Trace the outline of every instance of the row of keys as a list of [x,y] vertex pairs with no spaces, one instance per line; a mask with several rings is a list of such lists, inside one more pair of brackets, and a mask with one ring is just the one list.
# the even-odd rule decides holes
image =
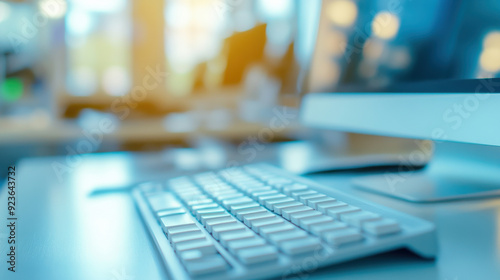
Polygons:
[[[218,207],[201,210],[202,214],[198,210],[194,210],[193,214],[197,216],[206,226],[207,230],[210,231],[210,223],[215,222],[234,223],[233,217],[228,217],[230,213],[255,233],[265,238],[267,242],[260,240],[252,240],[250,237],[237,243],[242,245],[263,246],[270,243],[274,245],[286,254],[293,255],[321,249],[321,245],[320,241],[276,215],[270,212],[248,197],[234,190],[231,186],[223,184],[219,182],[211,184],[206,184],[204,190],[208,194],[213,197],[213,201],[218,201],[223,208]],[[197,187],[186,190],[185,184],[181,187],[172,187],[180,190],[179,196],[183,196],[192,191],[198,193]],[[233,234],[248,237],[243,233],[238,232],[239,229],[227,226],[228,230],[235,230],[225,237],[231,238]],[[225,195],[221,196],[220,193],[228,193],[229,191],[235,195],[230,199]],[[205,221],[205,215],[209,215],[218,218],[210,221]],[[224,238],[220,242],[226,247]],[[217,240],[218,237],[216,233],[212,233]],[[301,238],[301,242],[294,242]],[[191,196],[188,198],[192,199],[195,197]],[[227,210],[229,212],[222,212]],[[262,259],[259,261],[266,261]]]
[[[257,181],[264,182],[268,185],[272,186],[285,194],[290,196],[304,204],[324,214],[348,224],[374,236],[380,236],[399,232],[401,229],[399,225],[395,220],[384,218],[374,213],[369,212],[327,196],[310,189],[306,185],[294,183],[292,180],[272,174],[267,170],[252,167],[245,167],[246,172],[239,171],[240,179],[258,178]],[[232,171],[233,177],[238,172]],[[294,206],[300,206],[295,203]],[[308,208],[302,208],[304,211]]]
[[[296,226],[313,234],[324,239],[328,243],[335,246],[362,240],[363,236],[359,230],[354,228],[349,228],[346,223],[336,221],[331,217],[326,216],[322,213],[308,206],[303,203],[308,203],[313,206],[326,206],[320,203],[336,202],[336,200],[308,189],[305,185],[292,185],[284,188],[292,197],[286,195],[248,176],[232,174],[231,176],[225,176],[225,179],[237,186],[240,190],[257,201],[262,205],[277,214],[282,216],[282,218],[275,215],[261,207],[261,212],[253,215],[255,218],[273,220],[287,220]],[[210,192],[210,186],[225,184],[213,175],[207,174],[206,177],[198,176],[198,183],[205,184],[208,192]],[[295,231],[297,232],[281,234],[287,238],[304,238],[308,236],[305,231]],[[319,240],[309,238],[299,244],[308,244],[314,240],[319,247]],[[286,182],[281,179],[280,183]],[[238,197],[245,197],[243,194]],[[280,234],[278,236],[274,238],[280,238]],[[254,207],[249,204],[248,207]]]
[[[205,192],[221,203],[224,207],[255,232],[267,239],[267,241],[277,246],[283,252],[289,255],[300,254],[322,249],[321,241],[299,228],[261,206],[264,201],[260,199],[259,203],[253,198],[229,185],[216,176],[210,174],[200,175],[194,179],[201,185]],[[231,198],[221,197],[220,193],[230,193],[234,194]],[[277,201],[280,197],[273,197]],[[256,189],[262,186],[255,185]],[[272,196],[268,196],[269,202]]]
[[184,265],[189,274],[193,276],[226,271],[229,267],[227,262],[217,251],[211,239],[207,238],[204,230],[200,229],[191,216],[187,212],[173,195],[169,193],[155,193],[147,196],[150,206],[155,209],[159,202],[170,202],[164,205],[161,210],[156,211],[157,217],[167,237],[176,253]]
[[177,181],[177,187],[172,188],[177,195],[196,218],[215,239],[232,254],[236,256],[243,264],[252,264],[272,261],[277,259],[279,255],[278,250],[264,239],[254,232],[250,230],[247,226],[232,215],[222,207],[207,196],[196,187],[188,184],[180,184]]

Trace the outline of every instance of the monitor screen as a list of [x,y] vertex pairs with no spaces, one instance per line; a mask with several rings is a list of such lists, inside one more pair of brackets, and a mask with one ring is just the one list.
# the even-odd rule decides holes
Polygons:
[[[500,2],[495,0],[475,1],[434,0],[408,1],[381,0],[371,1],[337,0],[323,0],[318,9],[309,11],[318,15],[316,38],[300,38],[300,29],[298,39],[304,41],[303,45],[314,40],[315,46],[311,56],[310,65],[303,92],[351,92],[388,91],[396,85],[424,81],[436,81],[452,79],[471,79],[500,77],[500,23],[497,16],[500,11]],[[413,87],[400,88],[396,91],[412,91]],[[428,87],[422,87],[418,90],[425,91]],[[314,22],[313,16],[309,22]]]

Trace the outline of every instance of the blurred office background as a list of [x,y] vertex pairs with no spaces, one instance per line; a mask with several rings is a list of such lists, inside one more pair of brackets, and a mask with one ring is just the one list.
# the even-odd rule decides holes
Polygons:
[[[118,151],[163,151],[170,147],[185,149],[207,145],[214,148],[236,150],[238,146],[253,139],[264,143],[314,139],[328,144],[341,146],[356,142],[356,137],[308,129],[300,126],[297,113],[302,95],[312,91],[348,91],[353,88],[376,91],[403,82],[459,78],[500,77],[500,2],[495,0],[473,1],[435,0],[418,1],[404,0],[150,0],[15,0],[0,2],[0,168],[24,157]],[[270,130],[274,118],[282,116],[284,111],[291,116]],[[378,151],[391,148],[396,142],[379,141]]]

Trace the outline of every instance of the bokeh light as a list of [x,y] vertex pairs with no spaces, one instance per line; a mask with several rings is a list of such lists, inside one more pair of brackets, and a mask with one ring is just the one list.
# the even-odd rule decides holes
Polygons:
[[[101,12],[106,13],[115,12],[120,10],[124,8],[127,3],[127,0],[108,0],[104,1],[100,0],[70,0],[72,7],[82,10],[85,10],[91,12]],[[45,0],[51,2],[59,2],[63,0],[54,1],[56,0]]]
[[388,62],[388,65],[394,69],[398,69],[400,70],[408,68],[411,63],[412,58],[410,53],[407,47],[396,47],[391,50],[390,49],[391,56]]
[[113,66],[106,69],[103,75],[103,87],[105,92],[113,96],[122,96],[128,93],[130,86],[130,77],[126,68],[117,66]]
[[363,47],[363,55],[364,57],[369,59],[374,60],[380,59],[384,50],[384,46],[385,47],[383,43],[374,39],[367,39]]
[[77,96],[87,96],[91,95],[97,91],[98,78],[94,70],[89,67],[82,66],[75,69],[73,73],[69,77],[70,81],[69,81],[71,93]]
[[66,20],[66,23],[68,30],[71,34],[80,35],[85,35],[89,33],[95,25],[95,20],[92,14],[87,12],[83,10],[73,10],[68,13]]
[[337,84],[341,76],[342,70],[339,64],[331,59],[326,58],[318,61],[317,63],[321,65],[317,67],[322,71],[318,71],[311,75],[309,82],[311,86],[314,86],[315,90],[323,90],[328,89]]
[[258,0],[257,5],[259,12],[265,20],[274,19],[278,19],[287,18],[293,15],[293,10],[294,8],[293,1],[285,0]]
[[486,35],[483,43],[483,47],[484,49],[493,48],[500,48],[500,31],[492,31]]
[[400,20],[396,15],[389,12],[379,12],[375,17],[372,23],[372,31],[374,35],[380,38],[385,39],[390,39],[394,38],[397,34],[399,30],[400,26]]
[[500,71],[500,31],[490,31],[485,37],[483,41],[483,50],[480,55],[479,62],[482,69],[486,71],[495,73]]
[[54,19],[58,19],[63,17],[66,13],[67,8],[67,4],[66,1],[62,0],[54,1],[56,0],[43,0],[39,2],[39,8],[42,14],[48,18]]
[[481,53],[480,58],[480,64],[483,69],[492,72],[496,72],[500,71],[500,49],[488,48],[490,49],[486,49]]
[[325,39],[329,41],[324,43],[325,47],[329,48],[332,55],[335,56],[340,56],[344,54],[346,50],[347,46],[347,41],[348,39],[346,35],[342,32],[338,30],[334,30],[329,33],[329,36]]
[[0,22],[6,21],[9,17],[11,13],[10,5],[4,2],[0,2]]
[[20,99],[22,96],[24,89],[23,82],[18,78],[9,78],[4,81],[4,82],[0,84],[0,99],[2,99],[8,102],[14,102]]
[[351,1],[347,0],[337,0],[332,2],[328,5],[326,13],[331,22],[335,24],[343,27],[347,27],[352,25],[355,21],[357,17],[358,13],[358,9],[355,3]]

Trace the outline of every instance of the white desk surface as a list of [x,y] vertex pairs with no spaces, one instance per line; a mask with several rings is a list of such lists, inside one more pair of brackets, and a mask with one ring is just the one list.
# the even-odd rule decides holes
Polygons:
[[[163,266],[159,263],[157,253],[129,194],[125,191],[121,191],[92,195],[93,191],[102,187],[114,189],[118,186],[149,179],[166,178],[172,174],[172,152],[162,152],[153,154],[137,154],[119,153],[83,156],[59,181],[52,166],[56,162],[65,163],[69,158],[43,158],[23,160],[17,164],[17,264],[15,273],[7,271],[6,256],[7,243],[6,224],[7,195],[5,185],[0,191],[0,250],[0,279],[38,279],[57,280],[61,279],[148,280],[165,279]],[[500,199],[476,200],[435,204],[415,204],[364,192],[351,187],[348,180],[367,173],[335,174],[310,175],[310,178],[352,194],[431,221],[436,224],[440,251],[436,261],[425,260],[403,250],[375,256],[317,270],[307,275],[299,275],[297,279],[430,279],[453,280],[478,279],[500,279],[500,244],[499,219]],[[276,154],[270,150],[265,153],[265,160],[271,161]],[[188,157],[180,161],[187,166],[191,164]]]

